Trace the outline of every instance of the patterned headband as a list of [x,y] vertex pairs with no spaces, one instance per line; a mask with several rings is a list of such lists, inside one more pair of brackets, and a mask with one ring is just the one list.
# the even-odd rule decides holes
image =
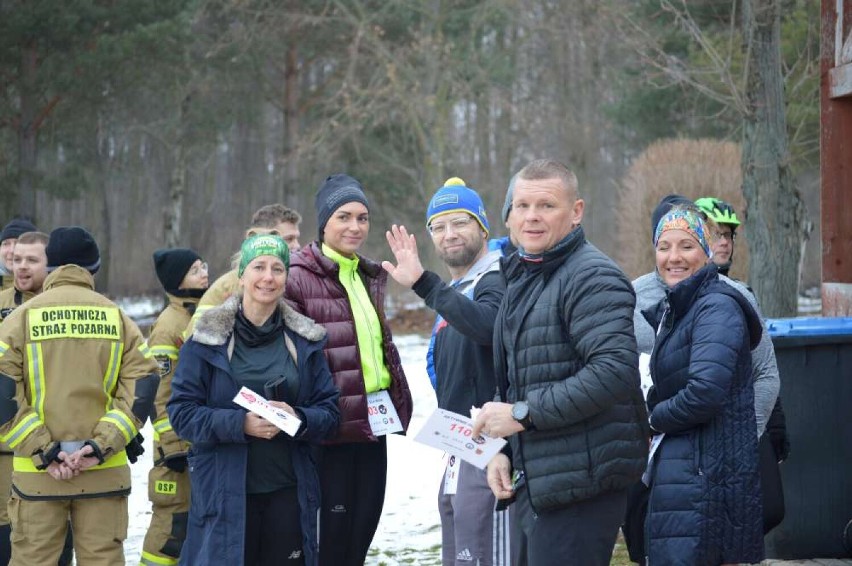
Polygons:
[[698,241],[698,242],[709,258],[712,254],[706,235],[705,225],[702,219],[698,213],[692,210],[686,209],[673,209],[663,216],[660,220],[656,228],[654,236],[654,245],[656,246],[663,232],[676,229],[685,231]]

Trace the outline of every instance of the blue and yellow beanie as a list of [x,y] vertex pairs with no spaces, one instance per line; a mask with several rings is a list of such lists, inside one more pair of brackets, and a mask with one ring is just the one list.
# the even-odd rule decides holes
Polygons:
[[463,179],[456,177],[452,177],[445,182],[443,187],[436,192],[430,201],[427,209],[426,220],[427,227],[436,216],[457,212],[465,212],[471,214],[478,222],[487,235],[491,232],[483,203],[477,192],[466,186]]

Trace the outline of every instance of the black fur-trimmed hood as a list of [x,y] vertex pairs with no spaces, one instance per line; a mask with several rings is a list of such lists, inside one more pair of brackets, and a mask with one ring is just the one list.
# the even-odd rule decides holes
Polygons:
[[[227,299],[222,305],[208,310],[201,314],[195,325],[192,337],[198,343],[214,346],[222,345],[226,342],[233,332],[236,315],[242,297],[235,295]],[[285,326],[297,334],[310,341],[320,341],[326,336],[326,329],[312,320],[312,319],[300,314],[282,300],[279,305]]]

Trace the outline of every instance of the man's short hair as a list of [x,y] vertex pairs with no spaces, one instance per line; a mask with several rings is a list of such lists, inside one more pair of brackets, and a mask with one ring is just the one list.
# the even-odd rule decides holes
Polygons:
[[42,244],[46,247],[49,242],[49,236],[44,233],[36,231],[32,231],[30,232],[26,232],[20,235],[17,239],[16,244],[33,244],[37,243]]
[[550,159],[540,159],[531,162],[525,166],[518,172],[517,177],[526,180],[538,180],[558,178],[569,191],[573,193],[572,198],[579,199],[578,181],[576,175],[565,165],[558,161]]
[[279,203],[266,205],[257,210],[252,217],[250,228],[266,228],[271,229],[285,222],[297,225],[301,222],[302,218],[298,212]]

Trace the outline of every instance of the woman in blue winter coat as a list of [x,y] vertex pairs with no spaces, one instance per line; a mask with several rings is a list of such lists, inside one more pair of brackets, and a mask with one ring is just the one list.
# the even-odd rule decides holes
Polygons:
[[660,303],[665,312],[646,313],[652,326],[659,329],[651,356],[651,373],[655,385],[648,398],[651,429],[662,438],[649,466],[650,494],[646,527],[646,545],[649,565],[717,566],[724,564],[761,562],[764,554],[758,460],[750,350],[760,341],[761,327],[757,314],[739,292],[720,281],[710,256],[708,225],[693,209],[675,208],[660,219],[654,236],[657,269],[667,286],[667,301]]
[[[190,340],[183,346],[172,386],[172,395],[167,407],[171,424],[180,437],[192,443],[189,459],[192,494],[187,533],[179,564],[198,565],[251,565],[318,564],[318,512],[320,504],[320,486],[312,452],[314,445],[338,427],[337,395],[323,351],[326,331],[282,302],[289,264],[289,248],[279,236],[265,235],[248,238],[242,245],[239,271],[241,293],[200,316]],[[268,421],[233,402],[242,385],[272,401],[275,406],[300,419],[301,425],[293,438]]]

